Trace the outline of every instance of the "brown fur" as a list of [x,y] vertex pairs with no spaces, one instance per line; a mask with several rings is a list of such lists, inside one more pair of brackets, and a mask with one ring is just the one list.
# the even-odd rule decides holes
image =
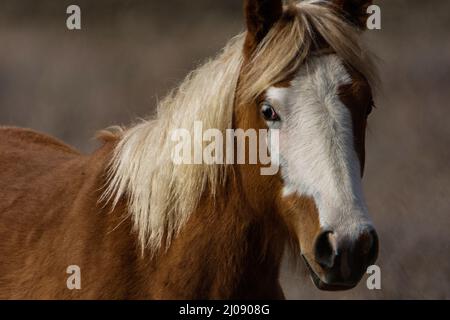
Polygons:
[[[257,212],[247,206],[238,183],[228,190],[234,190],[211,214],[211,203],[206,199],[183,231],[173,242],[167,253],[155,259],[140,255],[137,239],[133,234],[122,203],[112,212],[97,203],[104,181],[106,164],[114,147],[112,142],[107,143],[91,156],[81,155],[71,148],[52,138],[27,130],[3,127],[0,131],[0,166],[7,169],[1,173],[0,223],[0,256],[4,258],[0,264],[0,298],[79,299],[155,299],[192,298],[281,298],[282,292],[277,281],[283,244],[283,228],[272,212]],[[68,290],[66,286],[66,268],[73,264],[80,265],[82,278],[82,290]],[[272,229],[278,230],[267,239],[265,235]]]

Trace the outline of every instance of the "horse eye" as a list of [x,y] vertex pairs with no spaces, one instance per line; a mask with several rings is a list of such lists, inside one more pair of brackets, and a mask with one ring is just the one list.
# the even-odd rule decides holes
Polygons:
[[262,106],[261,107],[261,112],[263,116],[266,121],[279,121],[280,119],[278,115],[272,106],[267,102],[263,102]]

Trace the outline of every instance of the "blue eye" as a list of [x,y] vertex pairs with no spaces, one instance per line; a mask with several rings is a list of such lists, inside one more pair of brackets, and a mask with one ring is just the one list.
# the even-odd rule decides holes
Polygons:
[[261,106],[261,112],[263,116],[266,121],[279,121],[280,119],[274,108],[273,108],[271,104],[267,102],[263,102]]

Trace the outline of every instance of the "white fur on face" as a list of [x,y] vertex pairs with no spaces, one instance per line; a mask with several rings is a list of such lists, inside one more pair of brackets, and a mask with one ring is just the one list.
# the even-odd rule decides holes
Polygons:
[[272,87],[267,92],[267,97],[279,114],[281,122],[272,124],[280,130],[280,160],[281,172],[285,185],[283,192],[285,196],[292,194],[311,196],[315,201],[318,210],[321,227],[325,230],[333,231],[340,237],[356,237],[364,227],[371,226],[362,190],[359,160],[355,151],[351,112],[339,99],[338,92],[340,86],[351,83],[351,79],[342,62],[335,54],[312,58],[301,68],[289,87],[285,88]]

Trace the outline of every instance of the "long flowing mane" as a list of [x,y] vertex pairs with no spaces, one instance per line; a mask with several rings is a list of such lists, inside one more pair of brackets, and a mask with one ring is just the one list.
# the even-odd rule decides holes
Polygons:
[[297,4],[291,3],[287,6],[283,17],[268,34],[248,61],[244,64],[243,48],[246,34],[241,34],[232,39],[218,56],[189,74],[179,87],[173,91],[157,105],[157,115],[154,119],[146,120],[120,133],[120,138],[109,167],[109,177],[103,199],[111,201],[114,206],[123,198],[127,200],[129,212],[143,249],[147,248],[154,254],[164,242],[166,246],[187,220],[198,204],[200,198],[206,189],[215,197],[217,186],[226,181],[227,165],[175,165],[171,160],[173,145],[169,135],[173,129],[183,128],[193,132],[194,121],[202,121],[203,129],[214,128],[223,132],[232,126],[233,111],[236,100],[249,101],[262,93],[269,87],[285,79],[302,64],[307,63],[307,57],[314,53],[316,39],[321,38],[350,66],[362,73],[371,81],[374,77],[374,68],[359,40],[359,32],[352,26],[333,8],[325,2],[317,1],[304,1]]

